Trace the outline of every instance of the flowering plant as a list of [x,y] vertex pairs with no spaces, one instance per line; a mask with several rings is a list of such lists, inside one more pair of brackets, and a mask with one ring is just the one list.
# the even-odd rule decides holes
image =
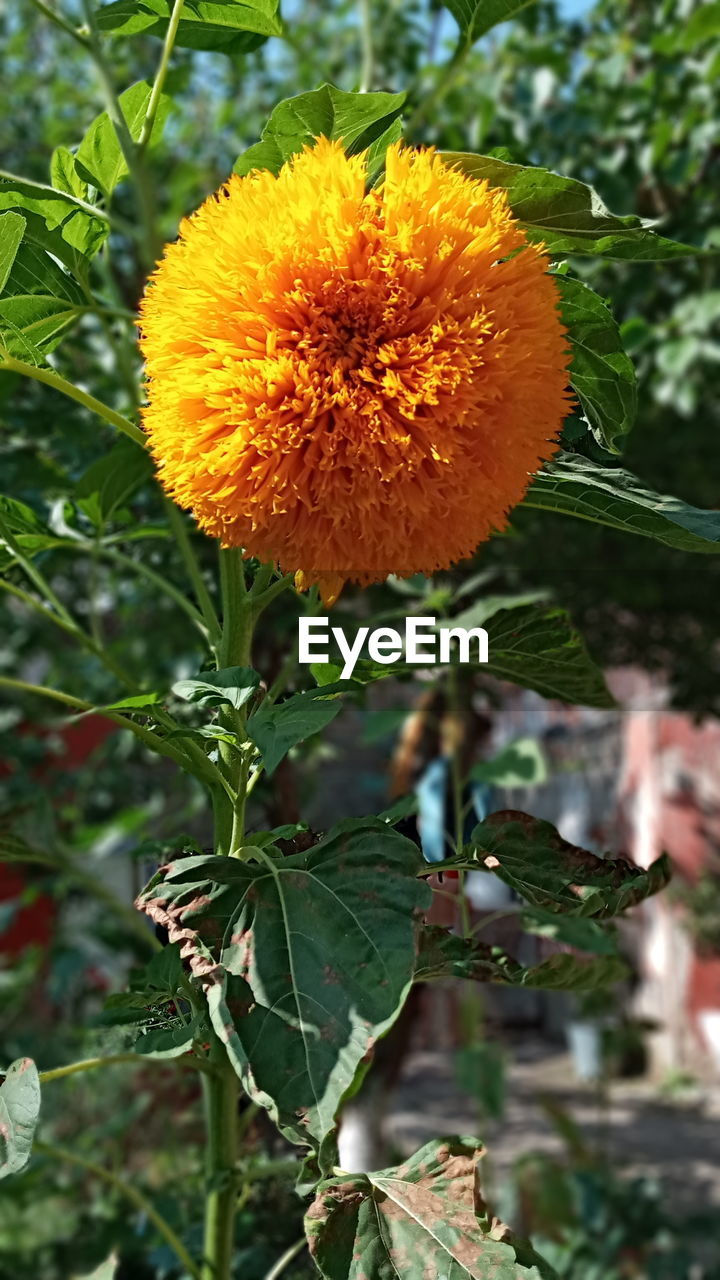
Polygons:
[[[332,607],[347,585],[407,579],[408,609],[427,612],[433,597],[445,625],[487,628],[489,674],[572,704],[612,706],[603,678],[565,614],[534,595],[466,599],[450,569],[503,527],[518,504],[619,529],[691,552],[718,551],[720,517],[651,491],[597,452],[618,453],[637,408],[634,373],[609,307],[566,264],[587,258],[668,262],[696,251],[658,235],[637,217],[614,215],[584,183],[494,155],[434,151],[418,135],[432,103],[399,93],[373,92],[369,33],[361,93],[325,85],[280,103],[225,185],[180,226],[178,239],[161,254],[151,158],[172,108],[166,89],[175,48],[243,52],[284,36],[276,0],[228,0],[222,5],[163,0],[85,1],[82,27],[42,0],[32,2],[86,53],[98,73],[106,105],[75,150],[56,149],[48,185],[3,173],[0,185],[0,372],[44,385],[119,432],[120,441],[79,480],[74,500],[50,521],[12,494],[0,498],[1,585],[20,610],[40,615],[98,665],[112,683],[104,702],[18,675],[0,676],[7,693],[52,700],[73,717],[96,710],[197,783],[213,811],[213,848],[175,847],[136,899],[164,939],[122,1007],[163,1010],[162,1029],[136,1018],[137,1037],[123,1061],[173,1060],[201,1076],[205,1098],[205,1235],[197,1251],[130,1182],[121,1186],[173,1252],[184,1276],[230,1280],[234,1263],[240,1089],[296,1148],[310,1252],[326,1280],[552,1276],[549,1265],[491,1214],[478,1181],[479,1141],[453,1137],[431,1143],[397,1168],[359,1174],[338,1167],[337,1122],[416,983],[442,978],[583,990],[613,981],[623,969],[602,924],[661,888],[669,877],[665,858],[646,869],[569,846],[549,824],[513,811],[490,814],[467,837],[466,761],[452,752],[450,855],[432,864],[398,827],[399,810],[343,821],[319,837],[286,825],[258,831],[249,820],[252,801],[293,750],[327,727],[344,704],[404,664],[358,663],[347,680],[330,660],[298,674],[292,639],[271,677],[263,669],[266,618],[282,603],[292,618]],[[64,590],[57,560],[78,553],[109,560],[171,601],[197,633],[196,670],[161,687],[123,665],[113,644]],[[531,969],[478,943],[469,922],[463,877],[490,870],[524,900],[530,920],[588,955],[559,954]],[[98,1057],[43,1072],[24,1057],[9,1066],[0,1090],[1,1172],[17,1174],[31,1158],[43,1083],[104,1065]],[[96,318],[124,380],[116,403],[61,372],[56,349],[86,315]],[[523,0],[449,1],[459,32],[447,85],[476,40],[523,7]],[[112,69],[112,45],[143,33],[161,39],[156,75],[118,93]],[[149,281],[137,315],[113,300],[113,258],[131,246]],[[437,871],[459,876],[460,930],[426,923]],[[163,527],[120,515],[150,479],[152,460],[163,496]],[[159,573],[141,549],[152,536],[169,536],[186,582]],[[9,829],[1,835],[4,857],[30,862],[39,855],[24,833]],[[448,661],[447,689],[462,714],[461,663]],[[114,197],[122,183],[134,194],[130,231]],[[207,537],[218,543],[218,580],[206,571]],[[146,370],[135,356],[136,321]]]

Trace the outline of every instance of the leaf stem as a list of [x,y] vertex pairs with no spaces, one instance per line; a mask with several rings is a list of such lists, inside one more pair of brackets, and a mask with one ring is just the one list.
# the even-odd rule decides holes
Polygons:
[[86,201],[79,197],[63,191],[59,193],[53,186],[4,170],[0,168],[0,179],[13,183],[17,183],[56,195],[61,194],[64,199],[78,208],[104,222],[110,222],[109,215],[102,209]]
[[142,430],[129,420],[96,398],[67,380],[50,368],[36,366],[17,359],[3,351],[0,355],[0,369],[17,373],[48,385],[67,397],[79,403],[116,428],[135,442],[146,447],[146,438]]
[[69,35],[85,49],[88,49],[89,43],[85,36],[77,29],[72,26],[62,15],[54,10],[42,0],[31,0],[31,2],[37,10],[51,21],[55,25]]
[[141,156],[150,140],[169,66],[171,56],[184,6],[185,0],[175,0],[164,42],[160,60],[154,81],[145,117],[137,145],[137,155]]
[[128,1200],[153,1223],[156,1229],[171,1249],[186,1272],[195,1280],[201,1280],[201,1274],[186,1248],[171,1226],[155,1208],[151,1201],[133,1185],[126,1182],[115,1173],[65,1148],[43,1142],[37,1141],[33,1145],[36,1151],[56,1160],[76,1165],[111,1186]]
[[[142,1066],[147,1066],[149,1060],[141,1054],[129,1053],[122,1053],[103,1057],[98,1057],[81,1060],[56,1068],[40,1072],[39,1076],[41,1083],[48,1083],[84,1072],[122,1063],[131,1063]],[[214,1069],[209,1062],[194,1055],[187,1054],[167,1061],[183,1069],[193,1069],[209,1075],[215,1074]]]
[[285,1270],[288,1265],[300,1254],[303,1248],[307,1246],[307,1240],[303,1236],[286,1250],[266,1274],[264,1280],[277,1280]]

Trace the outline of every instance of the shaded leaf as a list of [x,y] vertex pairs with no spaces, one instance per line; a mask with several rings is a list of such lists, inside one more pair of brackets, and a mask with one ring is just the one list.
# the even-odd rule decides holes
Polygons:
[[0,294],[2,293],[14,262],[27,225],[26,219],[14,211],[8,211],[0,216]]
[[[565,610],[540,604],[498,611],[488,620],[489,660],[483,667],[483,671],[535,691],[543,696],[588,706],[611,707],[614,703],[601,671],[589,656],[581,636],[572,625]],[[453,625],[465,625],[461,617],[453,619]]]
[[194,1020],[185,1025],[180,1024],[168,1029],[152,1029],[139,1036],[133,1045],[133,1051],[142,1056],[157,1059],[169,1059],[177,1057],[189,1052],[199,1030],[198,1020]]
[[7,569],[16,559],[14,551],[10,549],[2,533],[10,533],[13,540],[24,554],[31,557],[45,550],[64,545],[65,540],[57,537],[35,512],[32,508],[25,504],[4,495],[0,495],[0,571]]
[[65,332],[76,323],[85,299],[80,287],[47,253],[30,242],[24,241],[18,248],[0,300],[0,339],[11,355],[37,363],[37,352],[45,353],[53,350]]
[[414,966],[414,914],[429,905],[430,891],[416,876],[421,859],[415,845],[375,819],[342,824],[310,849],[281,859],[256,848],[254,862],[215,856],[184,857],[162,869],[139,898],[137,905],[169,930],[170,940],[178,940],[196,975],[206,983],[211,1019],[247,1089],[268,1108],[292,1140],[320,1145],[332,1129],[339,1104],[376,1039],[390,1027],[408,994]]
[[[93,121],[78,148],[75,158],[75,170],[79,175],[101,191],[107,197],[128,173],[128,168],[113,124],[107,112],[103,112]],[[132,139],[137,142],[140,136],[149,104],[152,88],[145,80],[131,86],[120,95],[118,101]],[[166,94],[161,94],[149,145],[159,140],[173,100]]]
[[562,319],[568,330],[571,346],[570,383],[577,394],[597,441],[610,452],[619,452],[618,443],[632,428],[637,413],[637,386],[634,366],[625,352],[618,326],[609,310],[596,293],[580,282],[567,276],[555,276],[555,281],[560,294]]
[[[454,977],[495,984],[544,989],[591,990],[622,980],[628,973],[625,963],[615,954],[582,957],[566,952],[557,952],[534,966],[525,967],[505,952],[502,947],[483,943],[473,939],[465,939],[443,928],[425,925],[420,931],[418,956],[415,975],[417,982]],[[593,921],[572,922],[591,925]]]
[[332,691],[336,689],[336,684],[321,686],[317,689],[295,694],[281,703],[272,705],[263,703],[247,722],[247,732],[262,754],[266,774],[271,775],[290,749],[327,726],[341,710],[342,704]]
[[283,101],[275,107],[262,133],[261,141],[248,149],[235,164],[235,172],[244,175],[256,169],[267,169],[276,174],[286,161],[309,145],[320,135],[343,142],[345,151],[352,156],[369,148],[368,171],[370,178],[382,167],[386,147],[400,136],[399,116],[405,101],[405,94],[379,93],[348,93],[326,83],[318,89]]
[[640,902],[662,889],[669,882],[671,871],[667,855],[663,855],[645,869],[620,858],[602,858],[564,840],[550,823],[520,812],[509,810],[492,814],[473,830],[469,850],[470,864],[491,870],[531,905],[575,915],[608,918]]
[[535,477],[523,504],[532,508],[580,518],[626,532],[650,538],[676,549],[715,555],[720,551],[720,511],[706,510],[694,507],[676,498],[646,489],[636,477],[621,469],[601,467],[580,455],[560,454]]
[[514,1238],[508,1228],[489,1217],[478,1188],[477,1165],[485,1150],[474,1139],[452,1137],[430,1142],[397,1167],[367,1174],[348,1174],[323,1182],[306,1217],[306,1230],[312,1257],[325,1280],[413,1280],[510,1280],[556,1280],[555,1272],[523,1241]]
[[[245,53],[257,48],[270,36],[282,34],[282,28],[278,12],[280,0],[188,0],[184,7],[175,42],[179,47],[222,52],[229,54]],[[117,0],[98,9],[97,20],[99,29],[112,36],[130,36],[138,34],[148,34],[164,38],[173,6],[171,0]]]
[[40,1084],[37,1068],[30,1058],[21,1058],[11,1064],[0,1087],[0,1178],[16,1173],[24,1168],[30,1157],[33,1139],[40,1112]]
[[545,782],[547,778],[547,765],[541,748],[536,739],[527,737],[518,739],[507,746],[492,759],[480,762],[473,767],[470,776],[473,780],[504,788],[536,786]]
[[182,700],[208,707],[215,707],[226,705],[239,709],[245,705],[258,689],[260,684],[260,675],[251,668],[239,667],[231,667],[213,671],[204,671],[195,679],[178,681],[172,687],[172,692]]
[[610,213],[594,189],[584,183],[541,168],[512,164],[495,157],[445,151],[443,158],[448,165],[460,168],[471,177],[488,180],[491,186],[505,188],[511,209],[526,231],[531,242],[544,244],[549,252],[558,256],[573,254],[599,256],[620,260],[655,261],[701,254],[700,250],[659,236],[636,215],[618,216]]
[[109,452],[92,464],[79,480],[75,489],[75,496],[81,509],[99,529],[122,507],[153,474],[153,464],[147,451],[127,438],[123,438],[114,443]]
[[589,952],[602,955],[617,955],[617,942],[616,931],[612,925],[602,925],[598,921],[584,917],[561,915],[535,907],[525,907],[521,914],[522,927],[528,932]]
[[454,16],[462,33],[466,35],[473,42],[488,32],[491,28],[512,18],[520,11],[534,1],[532,0],[444,0],[444,4]]

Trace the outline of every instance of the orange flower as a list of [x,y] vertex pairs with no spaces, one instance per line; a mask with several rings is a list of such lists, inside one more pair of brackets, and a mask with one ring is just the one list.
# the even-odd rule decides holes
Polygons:
[[472,554],[524,496],[532,472],[556,450],[555,436],[568,409],[566,338],[557,312],[558,297],[542,249],[527,244],[500,190],[448,168],[432,150],[389,149],[383,185],[367,193],[364,157],[346,158],[340,144],[322,139],[273,175],[265,171],[233,178],[181,226],[179,240],[167,248],[142,304],[141,343],[147,364],[149,402],[143,419],[163,485],[206,531],[260,559],[296,572],[300,588],[317,581],[328,604],[349,578],[364,584],[395,574],[430,573]]

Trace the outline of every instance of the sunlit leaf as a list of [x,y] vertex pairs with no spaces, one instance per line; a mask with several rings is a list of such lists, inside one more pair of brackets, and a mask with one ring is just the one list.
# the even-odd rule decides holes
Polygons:
[[38,1121],[40,1109],[40,1084],[37,1069],[33,1061],[27,1057],[11,1063],[0,1087],[0,1178],[16,1173],[24,1168],[30,1157],[35,1129]]
[[[268,37],[282,34],[282,27],[279,16],[279,0],[188,0],[184,7],[175,42],[180,47],[236,54],[248,52],[259,47]],[[164,38],[172,10],[172,0],[117,0],[98,9],[97,21],[99,29],[113,36],[152,35]]]
[[[107,112],[103,112],[93,121],[78,148],[75,159],[75,169],[78,174],[108,196],[128,173],[128,167],[119,142],[115,128]],[[131,137],[135,142],[139,139],[147,113],[152,87],[149,83],[142,81],[133,85],[121,94],[118,101]],[[166,94],[161,94],[149,145],[159,140],[173,100]]]
[[0,295],[3,290],[11,271],[27,225],[26,219],[16,212],[8,211],[0,216]]
[[477,40],[495,26],[512,18],[534,0],[443,0],[444,4],[454,16],[461,31],[472,41]]
[[235,171],[242,175],[257,169],[268,169],[276,174],[288,159],[310,145],[319,135],[342,141],[346,152],[353,155],[369,149],[368,169],[371,179],[383,164],[385,149],[400,136],[399,116],[405,101],[405,93],[348,93],[326,83],[321,88],[283,101],[275,107],[262,133],[261,141],[248,149],[235,163]]

